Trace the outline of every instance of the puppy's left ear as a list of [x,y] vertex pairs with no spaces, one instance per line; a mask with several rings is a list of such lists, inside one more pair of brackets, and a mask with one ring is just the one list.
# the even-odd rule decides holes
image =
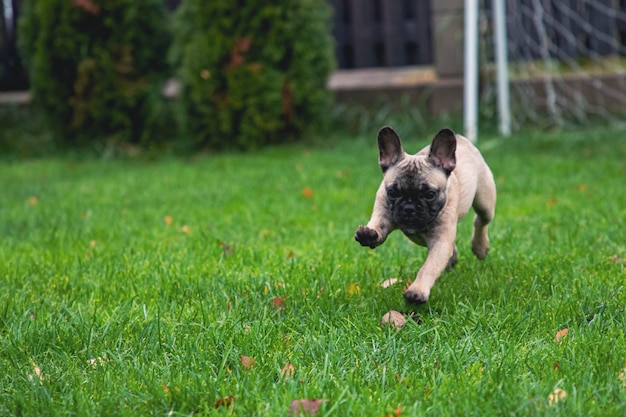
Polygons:
[[429,158],[434,165],[440,167],[449,175],[454,169],[456,165],[456,158],[455,154],[456,150],[456,137],[454,132],[450,129],[442,129],[437,133],[432,142],[430,149]]

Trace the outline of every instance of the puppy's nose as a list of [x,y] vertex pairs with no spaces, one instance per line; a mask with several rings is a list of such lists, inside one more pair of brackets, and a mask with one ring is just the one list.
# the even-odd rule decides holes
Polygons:
[[403,208],[403,212],[405,216],[411,216],[416,214],[416,208],[412,205],[405,205]]

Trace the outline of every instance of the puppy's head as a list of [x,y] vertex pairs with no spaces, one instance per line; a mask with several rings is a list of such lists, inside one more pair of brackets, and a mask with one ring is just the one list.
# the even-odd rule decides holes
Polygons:
[[433,139],[429,152],[410,155],[404,152],[399,136],[391,127],[383,127],[378,134],[379,158],[379,163],[384,175],[383,183],[386,191],[387,206],[393,220],[400,229],[407,235],[423,233],[431,227],[446,203],[447,195],[448,178],[455,167],[456,138],[454,132],[449,129],[442,129]]

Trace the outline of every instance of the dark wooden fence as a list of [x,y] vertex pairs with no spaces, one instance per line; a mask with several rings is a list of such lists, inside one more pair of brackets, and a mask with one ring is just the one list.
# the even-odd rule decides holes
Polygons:
[[336,56],[339,68],[385,67],[415,65],[428,65],[433,63],[430,0],[331,0],[335,12],[333,33],[336,40]]

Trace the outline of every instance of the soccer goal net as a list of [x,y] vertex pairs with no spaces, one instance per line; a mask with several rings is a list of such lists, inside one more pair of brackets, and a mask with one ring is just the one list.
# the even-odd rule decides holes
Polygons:
[[485,86],[481,98],[481,112],[495,111],[495,107],[488,104],[495,102],[496,90],[493,61],[493,2],[506,1],[506,22],[511,121],[513,129],[526,125],[553,126],[564,126],[587,123],[599,120],[626,121],[626,0],[483,0],[480,20],[481,46],[482,76]]

